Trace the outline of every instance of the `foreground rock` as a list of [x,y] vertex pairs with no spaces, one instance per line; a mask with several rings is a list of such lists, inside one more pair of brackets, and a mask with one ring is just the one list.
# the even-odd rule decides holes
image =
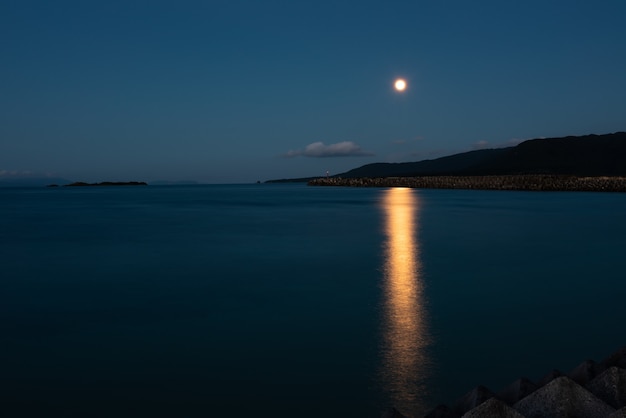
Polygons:
[[599,363],[587,359],[565,376],[557,370],[553,370],[534,383],[525,378],[520,378],[496,394],[484,386],[478,386],[461,398],[450,408],[445,405],[440,405],[427,414],[426,418],[460,418],[481,417],[540,418],[546,417],[561,418],[626,418],[626,354],[626,345]]
[[530,395],[514,404],[513,408],[518,411],[524,416],[529,417],[557,417],[561,418],[574,417],[605,418],[616,410],[566,376],[562,376],[555,379],[542,388],[534,392]]
[[495,398],[491,398],[483,403],[464,414],[461,418],[475,418],[490,417],[513,418],[525,418],[520,413],[503,402]]

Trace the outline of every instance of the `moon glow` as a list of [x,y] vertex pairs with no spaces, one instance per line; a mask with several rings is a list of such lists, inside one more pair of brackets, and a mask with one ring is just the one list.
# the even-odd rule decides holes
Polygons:
[[394,86],[395,90],[399,92],[403,92],[406,89],[407,85],[406,81],[403,79],[397,79],[396,81],[395,79]]

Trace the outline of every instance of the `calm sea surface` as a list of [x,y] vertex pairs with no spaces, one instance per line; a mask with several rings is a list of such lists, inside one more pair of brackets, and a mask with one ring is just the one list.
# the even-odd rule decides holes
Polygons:
[[598,361],[626,343],[623,330],[626,319],[626,194],[318,188],[297,185],[204,186],[0,189],[0,416],[183,417],[236,416],[314,417],[325,416],[377,417],[392,404],[408,415],[421,416],[439,403],[451,403],[480,383],[497,391],[523,375],[535,381],[554,368],[567,372],[589,357]]

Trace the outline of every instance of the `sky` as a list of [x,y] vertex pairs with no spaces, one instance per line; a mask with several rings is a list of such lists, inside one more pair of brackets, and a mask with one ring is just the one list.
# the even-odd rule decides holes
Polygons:
[[[64,1],[0,0],[0,177],[46,175],[77,181],[121,181],[192,180],[204,183],[240,183],[341,173],[368,163],[418,161],[475,149],[509,146],[531,138],[608,133],[626,130],[626,0],[552,1],[420,1],[269,1],[155,1]],[[400,94],[392,88],[395,78],[405,78],[408,88]]]

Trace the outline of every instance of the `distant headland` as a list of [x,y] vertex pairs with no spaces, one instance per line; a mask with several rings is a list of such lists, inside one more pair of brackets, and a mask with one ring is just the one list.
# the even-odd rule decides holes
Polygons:
[[324,186],[388,187],[393,186],[424,188],[515,190],[549,190],[626,191],[626,131],[611,134],[578,136],[527,140],[514,147],[471,151],[431,160],[402,163],[378,163],[368,164],[334,176],[278,180],[268,182],[306,182],[311,185]]

